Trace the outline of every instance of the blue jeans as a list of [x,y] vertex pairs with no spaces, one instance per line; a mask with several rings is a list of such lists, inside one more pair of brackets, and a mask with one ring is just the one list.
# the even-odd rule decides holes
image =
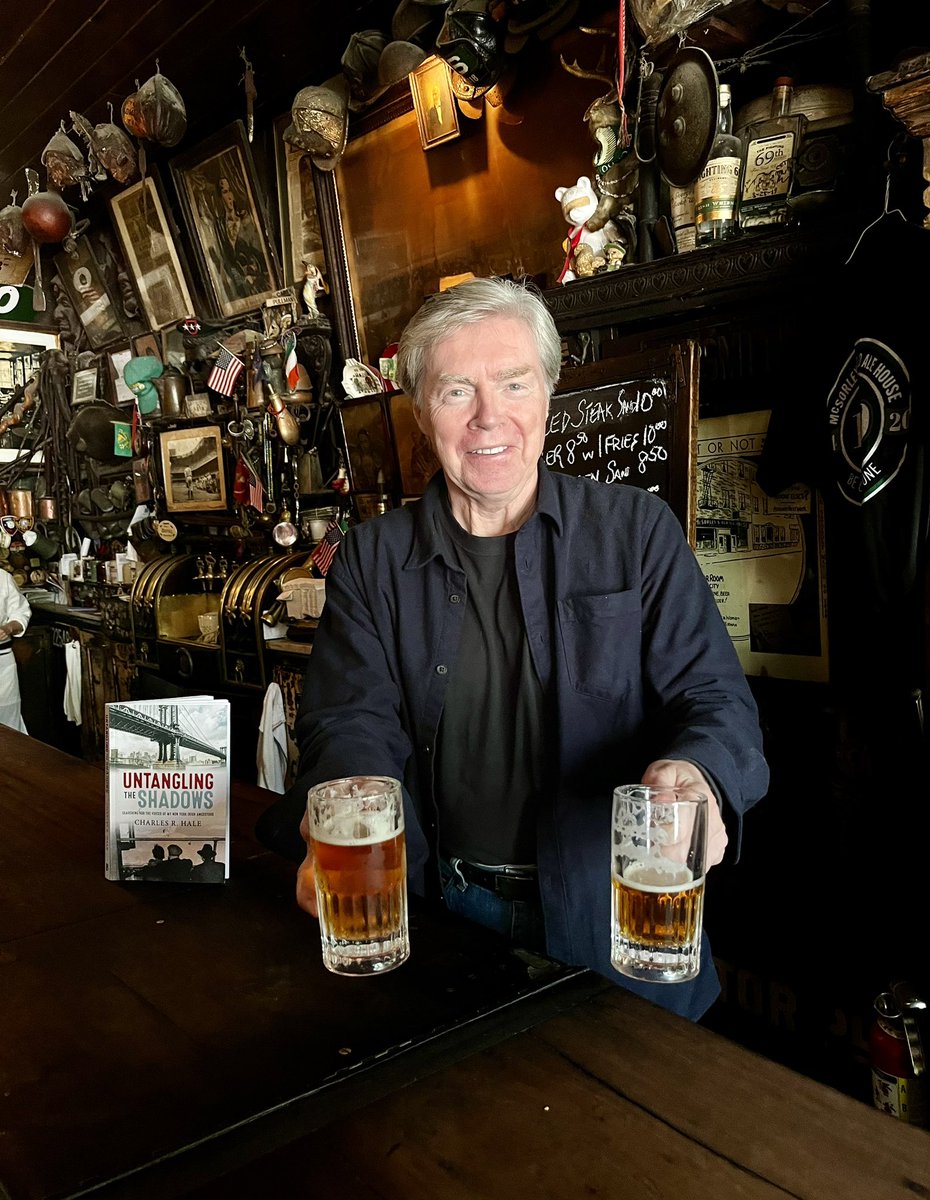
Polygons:
[[515,946],[545,954],[545,934],[541,903],[527,900],[505,900],[491,890],[462,879],[446,859],[440,859],[439,864],[443,895],[447,907],[450,911],[507,937]]

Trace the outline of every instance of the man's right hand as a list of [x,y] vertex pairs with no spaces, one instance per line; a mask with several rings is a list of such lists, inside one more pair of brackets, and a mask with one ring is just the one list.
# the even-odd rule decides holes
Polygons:
[[297,905],[316,918],[318,913],[315,885],[315,876],[310,847],[309,820],[305,812],[299,829],[307,847],[306,857],[298,869],[296,888]]

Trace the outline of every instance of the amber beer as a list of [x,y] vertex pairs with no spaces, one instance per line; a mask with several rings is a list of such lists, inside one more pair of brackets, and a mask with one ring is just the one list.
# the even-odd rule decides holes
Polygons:
[[657,982],[681,982],[695,977],[700,969],[706,828],[706,797],[637,785],[616,789],[614,800],[614,851],[612,873],[611,964],[623,974],[636,979]]
[[381,777],[352,777],[312,787],[308,803],[313,860],[324,963],[334,973],[351,975],[381,973],[401,964],[409,955],[403,810],[399,782]]
[[658,976],[674,970],[678,976],[689,972],[694,975],[699,962],[704,888],[704,878],[694,881],[689,867],[672,864],[668,871],[637,862],[623,878],[614,878],[614,938],[613,957],[621,962],[629,959],[640,964],[650,963]]

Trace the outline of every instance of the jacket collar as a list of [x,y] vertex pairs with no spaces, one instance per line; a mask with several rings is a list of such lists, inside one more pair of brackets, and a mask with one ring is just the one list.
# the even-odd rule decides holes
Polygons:
[[[414,530],[411,550],[404,565],[404,569],[418,569],[436,557],[442,557],[443,540],[440,529],[441,514],[440,509],[446,489],[445,477],[440,469],[430,480],[422,497],[413,512]],[[538,468],[538,492],[534,515],[539,514],[549,519],[559,534],[562,529],[562,519],[555,480],[541,461]]]

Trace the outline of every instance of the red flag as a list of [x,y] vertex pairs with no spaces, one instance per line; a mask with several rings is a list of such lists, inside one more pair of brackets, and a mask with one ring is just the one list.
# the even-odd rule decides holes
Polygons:
[[244,369],[244,363],[220,343],[218,358],[207,380],[207,387],[226,396],[232,396],[239,376]]
[[334,518],[329,524],[323,536],[318,543],[311,556],[311,560],[321,575],[325,577],[331,565],[339,546],[344,538],[345,530],[342,518]]

